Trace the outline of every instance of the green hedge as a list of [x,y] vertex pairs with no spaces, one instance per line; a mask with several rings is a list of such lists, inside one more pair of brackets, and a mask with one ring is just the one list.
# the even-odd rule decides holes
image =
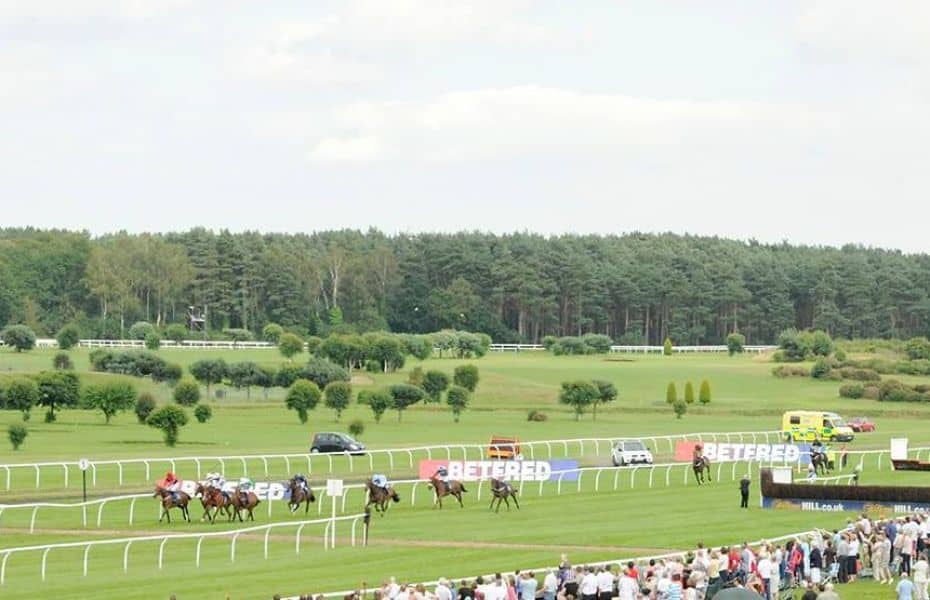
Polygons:
[[772,474],[770,469],[761,469],[761,489],[763,496],[776,499],[793,499],[833,501],[837,500],[856,501],[870,501],[912,503],[930,503],[930,487],[904,486],[813,485],[809,484],[777,484],[773,482]]

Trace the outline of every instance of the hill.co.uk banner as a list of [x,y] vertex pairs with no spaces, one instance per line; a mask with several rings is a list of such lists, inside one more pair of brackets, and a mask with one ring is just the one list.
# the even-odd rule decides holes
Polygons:
[[[703,447],[703,455],[713,462],[725,462],[740,461],[788,463],[806,465],[809,461],[809,444],[726,443],[704,442]],[[683,441],[676,444],[675,459],[679,461],[692,461],[694,447],[698,442]]]
[[508,481],[545,481],[552,480],[575,481],[578,477],[578,462],[574,460],[447,460],[421,460],[419,464],[419,477],[425,480],[431,478],[442,465],[447,468],[450,480],[471,481],[487,480],[492,478]]

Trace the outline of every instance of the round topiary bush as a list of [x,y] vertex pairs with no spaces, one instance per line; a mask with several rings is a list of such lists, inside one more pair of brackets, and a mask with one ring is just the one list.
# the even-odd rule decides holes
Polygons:
[[191,406],[198,403],[200,399],[200,389],[196,382],[188,380],[182,380],[175,387],[173,395],[174,399],[179,405],[186,406]]
[[194,410],[194,415],[196,419],[199,423],[204,423],[208,421],[212,416],[212,409],[209,405],[203,404],[199,404]]

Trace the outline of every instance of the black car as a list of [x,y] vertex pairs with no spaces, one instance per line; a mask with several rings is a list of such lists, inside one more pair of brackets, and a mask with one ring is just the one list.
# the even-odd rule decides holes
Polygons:
[[360,455],[365,453],[365,446],[346,434],[335,432],[323,432],[315,434],[310,449],[310,453],[349,453],[355,455]]

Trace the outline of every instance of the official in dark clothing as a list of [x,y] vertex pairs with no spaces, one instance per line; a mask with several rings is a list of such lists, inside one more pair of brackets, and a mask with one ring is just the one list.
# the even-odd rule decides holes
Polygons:
[[740,487],[741,501],[740,508],[748,508],[749,490],[750,485],[750,481],[747,474],[740,480]]

